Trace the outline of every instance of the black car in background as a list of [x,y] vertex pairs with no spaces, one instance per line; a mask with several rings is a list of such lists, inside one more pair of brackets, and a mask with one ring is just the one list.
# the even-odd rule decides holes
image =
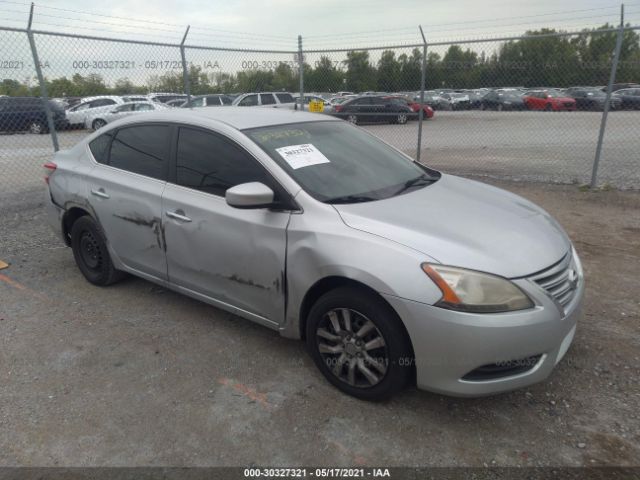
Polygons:
[[[44,100],[37,97],[0,97],[0,131],[8,132],[27,131],[34,133],[46,133],[49,131]],[[63,107],[59,104],[49,99],[47,103],[51,111],[56,130],[60,130],[68,128],[68,123]]]
[[640,109],[640,87],[635,88],[629,88],[621,89],[617,91],[613,94],[612,98],[618,98],[621,102],[621,109],[633,109],[635,110]]
[[[576,100],[576,108],[579,110],[590,110],[603,111],[606,101],[606,93],[595,87],[571,87],[566,90],[566,95]],[[612,95],[610,101],[610,109],[620,109],[622,106],[622,100],[617,96]]]
[[[622,89],[639,88],[640,88],[640,84],[636,83],[616,83],[612,85],[612,92],[614,92]],[[602,91],[606,92],[607,88],[606,86],[602,87]]]
[[415,118],[416,115],[406,103],[394,98],[387,98],[379,96],[368,96],[355,97],[341,104],[335,105],[333,115],[341,118],[355,124],[363,122],[383,122],[405,124],[411,118]]
[[526,110],[527,108],[523,100],[522,96],[514,92],[506,92],[490,91],[482,99],[480,108],[483,110],[494,110],[498,111],[509,110]]

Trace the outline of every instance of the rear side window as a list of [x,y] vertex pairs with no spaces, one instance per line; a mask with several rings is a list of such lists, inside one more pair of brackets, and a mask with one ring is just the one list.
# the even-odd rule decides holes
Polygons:
[[261,94],[260,96],[262,105],[269,105],[277,103],[272,94],[268,93],[270,94]]
[[293,103],[294,99],[292,95],[288,93],[277,93],[276,95],[280,103]]
[[144,125],[119,129],[112,143],[109,159],[109,165],[113,167],[154,178],[162,180],[166,180],[168,160],[169,142],[170,131],[168,126],[156,125]]
[[232,100],[230,97],[226,96],[222,96],[221,98],[223,106],[224,105],[230,105],[232,104]]
[[261,165],[242,149],[230,141],[217,135],[198,130],[187,128],[180,128],[177,153],[176,178],[177,184],[219,196],[223,196],[228,188],[244,183],[257,181],[270,185],[269,177]]
[[258,99],[257,95],[249,95],[241,100],[238,104],[240,106],[254,106],[258,105]]
[[112,136],[112,132],[108,132],[104,134],[99,136],[89,143],[89,147],[92,154],[98,163],[108,164],[108,159],[109,147],[111,142]]

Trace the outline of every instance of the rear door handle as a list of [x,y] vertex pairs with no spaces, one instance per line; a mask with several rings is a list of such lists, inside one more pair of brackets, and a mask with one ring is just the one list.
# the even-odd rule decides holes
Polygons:
[[102,188],[98,189],[93,189],[91,190],[91,194],[98,197],[106,199],[108,199],[111,197],[105,192],[106,191]]
[[167,210],[166,214],[168,217],[179,221],[186,222],[192,222],[191,218],[187,217],[182,210],[178,210],[174,212],[168,211]]

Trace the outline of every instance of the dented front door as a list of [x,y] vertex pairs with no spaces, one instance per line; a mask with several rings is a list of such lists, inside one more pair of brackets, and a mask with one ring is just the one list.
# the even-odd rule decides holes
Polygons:
[[168,183],[163,195],[163,220],[167,250],[169,281],[178,286],[207,297],[227,307],[234,307],[248,313],[257,321],[273,326],[280,323],[284,315],[284,289],[286,246],[286,229],[291,213],[273,211],[266,209],[237,209],[229,206],[223,197]]

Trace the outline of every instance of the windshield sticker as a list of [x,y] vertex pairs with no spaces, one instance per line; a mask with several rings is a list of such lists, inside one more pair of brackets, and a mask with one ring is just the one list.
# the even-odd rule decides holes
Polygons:
[[302,144],[283,147],[275,149],[293,169],[298,169],[304,167],[331,162],[312,144]]

